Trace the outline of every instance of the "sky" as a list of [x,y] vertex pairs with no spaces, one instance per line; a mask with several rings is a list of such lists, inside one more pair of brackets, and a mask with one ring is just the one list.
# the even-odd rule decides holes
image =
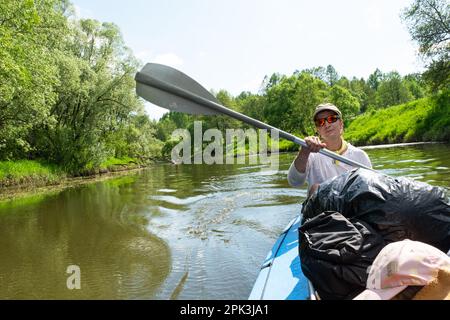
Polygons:
[[[378,68],[383,72],[397,71],[403,75],[423,71],[423,64],[418,56],[418,45],[412,41],[406,26],[401,20],[400,14],[413,0],[223,0],[72,0],[78,17],[96,19],[102,22],[112,22],[119,26],[126,44],[143,63],[152,62],[169,65],[185,73],[209,90],[226,90],[235,96],[244,91],[257,92],[265,76],[275,73],[290,75],[297,70],[332,65],[340,76],[366,78]],[[151,119],[159,119],[166,110],[148,103],[145,108]]]

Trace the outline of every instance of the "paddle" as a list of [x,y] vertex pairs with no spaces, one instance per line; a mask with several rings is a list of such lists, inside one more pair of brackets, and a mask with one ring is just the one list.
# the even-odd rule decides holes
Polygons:
[[[135,77],[137,94],[146,100],[161,107],[174,111],[192,114],[215,115],[224,114],[254,126],[261,129],[273,130],[278,132],[279,136],[302,146],[307,147],[306,142],[302,139],[295,136],[284,131],[225,107],[218,102],[214,96],[197,82],[178,70],[161,64],[148,63],[144,67]],[[336,153],[326,149],[322,149],[318,152],[334,159],[355,167],[360,167],[370,170],[374,170],[366,166],[350,159],[341,156]]]

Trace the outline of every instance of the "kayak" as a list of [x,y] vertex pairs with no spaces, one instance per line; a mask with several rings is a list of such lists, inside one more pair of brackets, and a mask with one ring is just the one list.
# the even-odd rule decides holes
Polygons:
[[314,291],[309,281],[304,275],[301,268],[298,247],[298,230],[300,223],[301,217],[299,216],[290,221],[290,222],[278,238],[263,263],[257,278],[250,294],[249,300],[315,300]]

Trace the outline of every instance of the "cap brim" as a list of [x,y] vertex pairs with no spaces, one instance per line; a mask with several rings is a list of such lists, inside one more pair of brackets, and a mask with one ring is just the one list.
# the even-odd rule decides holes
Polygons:
[[401,287],[397,287],[382,289],[367,289],[354,298],[353,300],[389,300],[408,287],[406,286],[399,286]]
[[342,117],[342,113],[339,111],[332,108],[324,107],[322,108],[320,108],[315,111],[313,115],[313,119],[315,119],[316,116],[321,112],[326,111],[330,111],[335,113],[341,117]]

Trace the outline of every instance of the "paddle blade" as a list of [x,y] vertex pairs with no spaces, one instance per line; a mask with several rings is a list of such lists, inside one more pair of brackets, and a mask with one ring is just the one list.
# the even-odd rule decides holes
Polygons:
[[161,107],[174,111],[197,115],[199,114],[208,115],[221,114],[215,110],[201,105],[179,96],[173,88],[178,88],[183,90],[189,92],[213,102],[218,103],[217,99],[197,82],[183,73],[173,68],[164,65],[152,63],[147,63],[141,71],[137,73],[135,78],[136,82],[136,91],[139,96],[152,103]]

